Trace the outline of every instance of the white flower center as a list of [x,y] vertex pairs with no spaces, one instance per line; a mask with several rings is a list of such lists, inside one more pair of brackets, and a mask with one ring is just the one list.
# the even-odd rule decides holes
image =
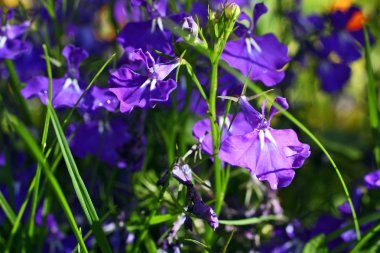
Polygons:
[[162,32],[164,28],[163,27],[163,23],[161,18],[159,17],[157,18],[156,18],[152,20],[151,33],[155,32],[156,26],[158,26],[159,30]]
[[260,47],[252,37],[248,37],[250,38],[245,38],[245,40],[247,48],[248,53],[251,54],[252,52],[252,48],[253,46],[255,50],[259,53],[263,52],[262,51],[261,47]]
[[260,144],[260,148],[263,149],[265,144],[265,139],[269,140],[273,145],[277,147],[277,144],[275,140],[271,134],[270,131],[269,131],[265,129],[261,129],[260,131],[259,129],[259,136]]
[[7,40],[8,39],[4,36],[0,36],[0,48],[3,48]]
[[62,89],[64,90],[70,88],[70,87],[74,88],[75,91],[79,93],[81,93],[82,92],[79,86],[77,79],[67,78],[65,81],[65,82]]
[[153,79],[151,82],[150,90],[152,91],[153,90],[156,88],[157,79]]

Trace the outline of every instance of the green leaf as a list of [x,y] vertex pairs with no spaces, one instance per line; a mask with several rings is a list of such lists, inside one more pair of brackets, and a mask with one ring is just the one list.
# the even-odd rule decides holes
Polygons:
[[328,251],[326,244],[325,235],[323,234],[321,234],[311,239],[305,246],[302,252],[303,253],[327,253]]
[[[56,134],[59,146],[74,187],[75,192],[81,205],[85,215],[91,226],[93,233],[102,252],[111,252],[111,248],[109,244],[102,228],[97,214],[95,208],[89,195],[86,187],[79,173],[77,166],[70,150],[65,136],[57,115],[51,103],[52,82],[51,69],[49,57],[46,46],[44,46],[46,61],[49,77],[49,98],[47,101],[48,114],[49,114]],[[114,57],[114,53],[106,63],[97,73],[84,92],[80,97],[74,107],[75,108],[86,93],[90,88],[94,81],[113,57]],[[68,118],[72,115],[69,113]]]
[[155,253],[157,252],[157,248],[155,243],[150,236],[147,236],[144,241],[144,243],[148,253]]
[[[25,143],[29,149],[32,154],[38,162],[42,164],[42,168],[47,178],[51,185],[53,190],[56,195],[57,200],[61,206],[66,216],[75,236],[83,251],[84,252],[88,252],[86,246],[80,233],[74,217],[67,201],[61,187],[55,177],[50,170],[50,167],[46,161],[43,154],[39,148],[37,144],[27,129],[14,115],[7,113],[6,116],[9,122],[17,132],[21,138]],[[21,221],[22,214],[24,210],[22,207],[17,218]],[[18,227],[16,226],[17,222],[16,220],[12,233],[14,234]],[[11,241],[8,241],[7,248],[9,253]],[[28,188],[30,193],[33,186],[34,179],[32,185]],[[26,205],[27,201],[24,201],[23,206]],[[28,195],[25,200],[29,199]]]
[[379,126],[379,119],[377,95],[378,93],[377,88],[377,84],[375,80],[374,73],[372,65],[371,53],[370,52],[371,48],[369,40],[368,27],[366,27],[362,30],[364,31],[365,45],[364,50],[365,48],[365,57],[366,65],[368,80],[367,93],[368,91],[368,102],[369,112],[370,126],[374,141],[373,146],[376,163],[376,168],[380,167],[380,142],[379,137],[380,139]]
[[228,225],[241,226],[257,224],[269,221],[283,221],[285,220],[284,217],[272,216],[263,216],[261,217],[255,217],[246,219],[234,220],[219,220],[219,223],[224,225]]
[[221,253],[226,253],[227,251],[227,249],[231,241],[234,234],[235,230],[233,230],[230,235],[228,239],[228,240],[225,245],[221,251]]
[[164,214],[162,215],[156,215],[152,217],[149,223],[150,225],[154,225],[166,222],[171,220],[175,218],[176,217],[170,214]]
[[378,225],[369,231],[354,247],[351,252],[352,253],[362,252],[359,250],[371,239],[376,235],[378,236],[378,235],[380,231],[380,224],[378,224]]
[[[40,178],[42,170],[42,166],[39,162],[38,164],[34,180],[35,180],[35,185],[33,195],[31,210],[30,212],[28,236],[32,238],[34,234],[34,219],[38,202],[38,195],[40,182]],[[45,151],[47,140],[48,132],[50,124],[50,116],[48,112],[46,112],[43,133],[41,143],[41,149],[43,154]],[[48,97],[50,101],[52,98],[52,72],[50,64],[47,64],[47,71],[49,80],[48,93]],[[44,43],[43,48],[44,52],[46,61],[49,61],[49,56],[47,48],[45,44]]]
[[109,245],[106,237],[101,227],[97,213],[90,197],[86,187],[80,175],[76,164],[72,154],[70,150],[62,128],[59,122],[58,117],[49,99],[47,105],[51,119],[57,138],[58,142],[70,176],[76,194],[84,212],[86,217],[90,224],[92,228],[95,237],[103,253],[104,252],[111,252],[111,249]]
[[209,252],[211,252],[211,248],[209,247],[205,244],[196,240],[190,239],[184,239],[184,241],[190,242],[199,246],[200,246]]
[[16,220],[16,216],[9,204],[5,198],[1,191],[0,192],[0,205],[4,212],[7,217],[11,223],[13,226]]

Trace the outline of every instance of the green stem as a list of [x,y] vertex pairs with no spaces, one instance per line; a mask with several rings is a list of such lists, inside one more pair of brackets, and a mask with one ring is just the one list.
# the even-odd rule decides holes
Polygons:
[[[35,215],[38,202],[38,194],[40,182],[40,178],[42,170],[42,166],[39,162],[38,164],[35,179],[36,180],[33,195],[32,207],[31,208],[29,224],[28,237],[32,238],[34,234],[34,217]],[[42,153],[44,153],[46,148],[48,132],[50,123],[50,116],[48,112],[46,111],[44,126],[43,135],[42,134],[41,147]],[[49,80],[48,93],[48,97],[51,102],[52,96],[52,74],[51,65],[47,63],[47,72]],[[45,57],[50,62],[49,57],[48,50],[45,44],[43,46]]]
[[370,46],[368,32],[368,28],[363,29],[364,33],[365,41],[365,54],[366,66],[368,78],[368,102],[369,112],[370,126],[373,137],[374,143],[374,152],[376,164],[377,168],[380,168],[380,148],[379,137],[380,139],[379,130],[379,117],[377,107],[378,102],[377,99],[377,89],[375,81],[374,76],[371,57],[370,50]]
[[[217,123],[216,108],[216,95],[218,83],[218,70],[219,60],[218,55],[216,60],[211,59],[211,81],[209,101],[208,102],[210,115],[209,117],[211,125],[211,129],[213,148],[213,157],[214,161],[213,165],[214,169],[215,193],[215,201],[214,210],[217,216],[219,215],[224,198],[222,190],[222,165],[221,161],[218,156],[220,142],[219,141],[219,127]],[[205,241],[209,244],[213,243],[212,242],[213,231],[207,226],[205,237]]]
[[221,172],[222,166],[221,161],[218,156],[220,142],[219,144],[219,129],[217,121],[216,110],[216,96],[218,84],[218,71],[219,59],[215,59],[217,60],[212,61],[211,76],[211,84],[209,102],[210,117],[211,127],[211,131],[213,143],[214,172],[215,182],[215,198],[216,200],[214,209],[217,215],[219,215],[221,208],[223,200],[222,191]]
[[[227,18],[223,12],[222,17],[226,18],[222,20],[223,26],[219,32],[216,26],[214,28],[220,36],[216,35],[217,39],[213,47],[210,51],[208,55],[211,63],[211,69],[210,92],[208,103],[210,115],[209,117],[211,125],[211,130],[213,146],[214,171],[215,189],[215,201],[214,210],[217,216],[219,216],[224,199],[224,194],[225,190],[222,184],[224,180],[227,180],[223,177],[224,173],[222,163],[218,156],[219,149],[220,143],[220,135],[219,126],[217,122],[216,105],[217,92],[218,84],[218,73],[219,63],[220,57],[223,51],[229,37],[233,30],[234,25],[236,21],[237,16],[232,19]],[[212,231],[209,227],[206,231],[205,240],[210,244],[212,244]]]
[[[56,195],[56,198],[60,204],[73,230],[74,234],[78,241],[81,245],[83,252],[88,252],[81,236],[78,232],[78,227],[75,220],[68,203],[66,199],[58,182],[52,173],[48,164],[41,151],[31,135],[30,134],[25,126],[14,115],[7,113],[6,117],[8,121],[24,141],[35,158],[37,159],[38,163],[42,163],[42,168],[51,184],[54,191]],[[15,235],[20,225],[22,217],[35,184],[35,179],[34,179],[29,187],[27,195],[17,216],[9,239],[6,247],[5,252],[10,252],[14,235]]]
[[365,252],[364,251],[360,251],[361,247],[365,245],[365,243],[371,239],[376,233],[380,232],[380,224],[378,224],[378,225],[365,235],[355,246],[352,250],[351,253],[361,252]]

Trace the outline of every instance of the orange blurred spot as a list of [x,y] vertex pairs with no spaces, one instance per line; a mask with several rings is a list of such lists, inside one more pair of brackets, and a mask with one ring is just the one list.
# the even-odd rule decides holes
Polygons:
[[[356,31],[362,29],[363,25],[366,20],[366,18],[362,11],[357,11],[352,14],[352,15],[346,25],[346,30],[350,32]],[[344,13],[348,11],[348,10],[351,6],[351,1],[349,0],[335,0],[331,8],[331,12],[340,11]]]
[[350,19],[346,25],[346,30],[351,32],[359,30],[363,28],[363,24],[365,23],[366,19],[365,15],[360,11],[357,11],[353,13]]
[[349,0],[335,0],[331,8],[331,12],[339,11],[346,12],[351,6],[351,1]]
[[116,32],[114,27],[112,23],[110,9],[108,5],[103,5],[97,12],[95,15],[95,37],[100,40],[109,42],[114,40],[116,37]]

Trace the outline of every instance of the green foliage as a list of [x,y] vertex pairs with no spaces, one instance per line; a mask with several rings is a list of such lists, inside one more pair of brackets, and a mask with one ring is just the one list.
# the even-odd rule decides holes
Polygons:
[[309,241],[305,246],[302,252],[303,253],[327,253],[328,251],[327,246],[326,248],[325,236],[324,234],[320,234]]

